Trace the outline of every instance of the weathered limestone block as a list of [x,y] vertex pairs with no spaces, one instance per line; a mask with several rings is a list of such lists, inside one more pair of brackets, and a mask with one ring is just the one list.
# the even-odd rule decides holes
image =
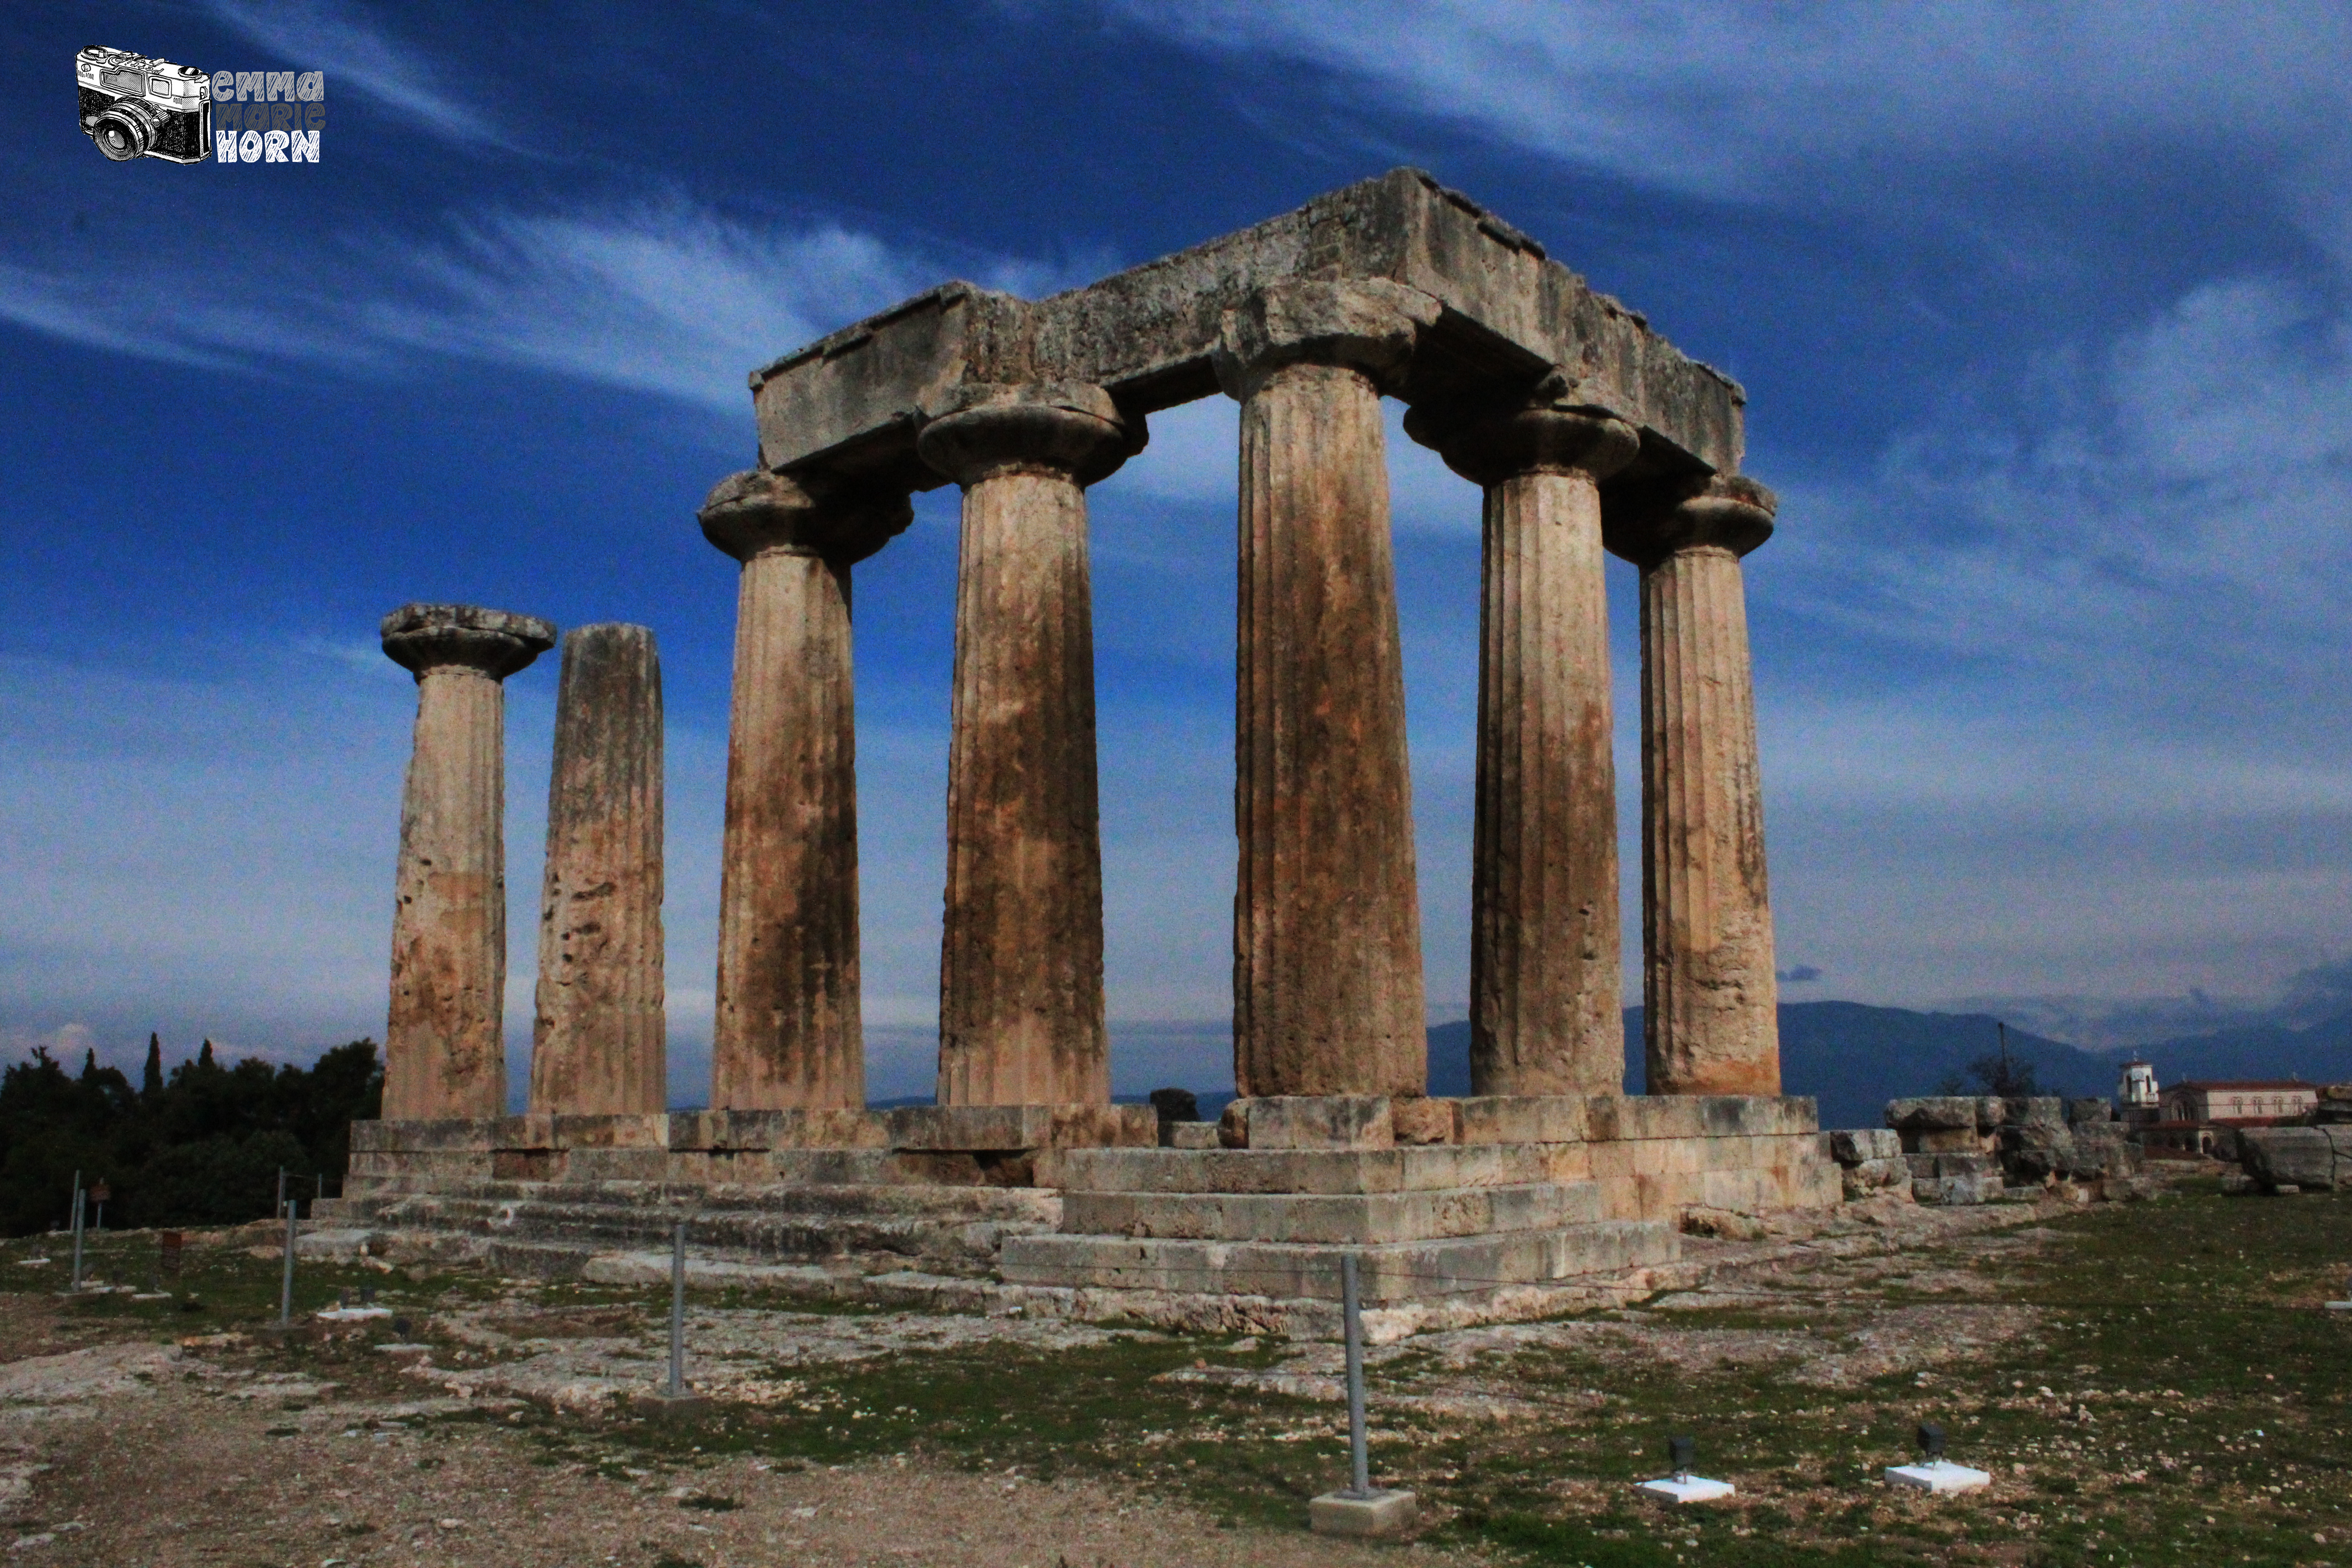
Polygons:
[[938,1098],[942,1106],[1108,1102],[1109,1085],[1102,992],[1102,910],[1087,525],[1084,487],[1109,475],[1143,442],[1139,421],[1130,425],[1098,386],[970,386],[922,431],[919,447],[926,462],[963,487],[949,797],[947,885],[943,932]]
[[2352,1128],[2333,1126],[2248,1128],[2239,1130],[2241,1162],[2245,1173],[2267,1189],[2293,1186],[2303,1191],[2333,1191],[2352,1177]]
[[1906,1163],[1899,1158],[1874,1158],[1841,1167],[1841,1181],[1843,1196],[1850,1201],[1867,1199],[1891,1189],[1908,1194],[1913,1178]]
[[1303,280],[1271,286],[1224,316],[1214,363],[1220,384],[1242,403],[1236,816],[1240,844],[1235,927],[1235,1072],[1241,1095],[1418,1095],[1425,1089],[1425,1019],[1402,667],[1380,392],[1408,363],[1418,331],[1437,318],[1430,298],[1390,283],[1339,284]]
[[2076,1173],[2077,1152],[2074,1136],[2067,1129],[2037,1122],[2002,1127],[1999,1135],[2001,1164],[2011,1183],[2039,1183]]
[[2036,1126],[2062,1128],[2067,1125],[2064,1100],[2055,1097],[2011,1097],[2000,1100],[2001,1114],[1999,1126]]
[[1935,1177],[1915,1178],[1911,1184],[1912,1194],[1916,1202],[1925,1205],[1975,1205],[1997,1201],[2003,1196],[2004,1189],[1999,1171],[1989,1173],[1961,1174]]
[[1780,1089],[1772,930],[1767,880],[1751,671],[1740,558],[1771,536],[1775,502],[1769,491],[1744,477],[1720,476],[1709,481],[1670,481],[1614,502],[1603,521],[1606,545],[1642,568],[1645,1054],[1650,1094],[1777,1094]]
[[395,897],[383,1115],[386,1120],[494,1116],[505,1108],[506,1089],[502,1026],[506,956],[503,819],[504,678],[525,668],[554,643],[554,627],[541,619],[478,606],[411,604],[386,615],[380,631],[385,655],[415,674],[419,694],[413,750],[404,788]]
[[1904,1156],[1911,1173],[1916,1178],[1969,1176],[1999,1177],[2002,1174],[2000,1158],[1995,1154],[1981,1152],[1956,1152],[1952,1153],[1911,1153]]
[[2140,1144],[2130,1136],[2130,1129],[2120,1121],[2079,1123],[2070,1130],[2071,1157],[2059,1173],[2065,1177],[2087,1180],[2131,1177],[2143,1170],[2144,1156]]
[[1873,1129],[1869,1130],[1840,1130],[1825,1134],[1831,1142],[1831,1155],[1839,1164],[1852,1166],[1868,1163],[1900,1159],[1903,1152],[1898,1135],[1892,1130]]
[[2113,1102],[2107,1097],[2084,1097],[2066,1100],[2064,1103],[2066,1122],[2069,1126],[2107,1122],[2116,1120]]
[[1456,1141],[1465,1144],[1526,1143],[1581,1143],[1589,1135],[1588,1102],[1585,1095],[1527,1096],[1471,1097],[1455,1100]]
[[1478,740],[1474,841],[1470,1055],[1474,1094],[1622,1093],[1623,1074],[1617,853],[1611,680],[1599,484],[1635,458],[1641,439],[1632,427],[1592,404],[1566,372],[1555,372],[1525,404],[1450,418],[1455,410],[1417,408],[1406,416],[1406,431],[1484,489]]
[[663,904],[663,721],[658,654],[651,629],[623,623],[575,627],[564,637],[549,804],[530,1100],[533,1110],[582,1115],[660,1113],[667,1106]]
[[864,496],[825,491],[783,476],[754,469],[720,481],[698,514],[706,538],[740,563],[721,876],[711,1100],[717,1109],[863,1109],[865,1096],[860,1010],[854,705],[850,612],[851,567],[907,526],[913,515],[904,495]]
[[1251,1149],[1376,1149],[1391,1147],[1396,1142],[1390,1098],[1373,1095],[1244,1097],[1229,1104],[1225,1116],[1239,1122],[1244,1141],[1240,1146]]
[[1391,1100],[1391,1118],[1395,1143],[1402,1145],[1424,1145],[1450,1143],[1455,1142],[1457,1101],[1449,1099],[1400,1098]]
[[1973,1097],[1942,1096],[1890,1100],[1884,1113],[1887,1127],[1900,1132],[1967,1129],[1972,1132],[1977,1128],[1978,1104]]

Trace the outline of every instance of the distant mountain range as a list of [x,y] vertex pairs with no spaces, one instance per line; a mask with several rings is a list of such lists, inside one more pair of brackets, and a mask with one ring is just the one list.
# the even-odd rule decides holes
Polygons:
[[[1967,1082],[1969,1065],[1999,1050],[1997,1020],[1990,1015],[1931,1013],[1843,1002],[1782,1004],[1779,1012],[1785,1092],[1817,1098],[1823,1128],[1880,1126],[1886,1100],[1937,1093],[1951,1078]],[[2095,1051],[2011,1028],[2008,1038],[2012,1059],[2032,1064],[2042,1092],[2066,1095],[2115,1095],[2122,1062],[2137,1058],[2154,1064],[2160,1085],[2189,1079],[2263,1079],[2295,1076],[2319,1082],[2352,1080],[2352,1012],[2302,1028],[2260,1024],[2126,1048]],[[1467,1020],[1430,1028],[1430,1092],[1456,1096],[1469,1092]],[[1625,1013],[1626,1087],[1638,1093],[1643,1084],[1642,1009]]]

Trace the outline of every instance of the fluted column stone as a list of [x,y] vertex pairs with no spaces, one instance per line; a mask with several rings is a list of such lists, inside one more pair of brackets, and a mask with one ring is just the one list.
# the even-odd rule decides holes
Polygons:
[[1769,489],[1738,475],[1647,488],[1613,500],[1606,521],[1608,547],[1641,566],[1645,1046],[1648,1092],[1654,1094],[1777,1094],[1780,1091],[1773,936],[1767,879],[1759,757],[1741,558],[1771,535],[1775,503]]
[[625,623],[575,627],[563,637],[548,814],[530,1100],[532,1112],[602,1115],[656,1113],[667,1109],[663,905],[663,719],[658,654],[651,628]]
[[1558,375],[1520,406],[1451,419],[1443,407],[1408,415],[1407,432],[1439,451],[1453,469],[1484,487],[1479,695],[1473,873],[1471,1082],[1474,1094],[1620,1094],[1624,1080],[1621,942],[1610,655],[1599,484],[1634,457],[1640,437],[1628,424],[1580,400]]
[[554,628],[542,619],[476,606],[411,604],[386,615],[380,629],[384,653],[416,677],[418,706],[404,788],[396,881],[382,1117],[387,1120],[495,1117],[505,1113],[506,1089],[502,1027],[506,955],[503,820],[504,680],[554,644]]
[[754,469],[720,481],[698,514],[707,539],[740,563],[723,845],[711,1097],[714,1110],[862,1110],[865,1103],[860,988],[850,568],[907,526],[912,514],[905,497],[835,494],[783,475]]
[[1108,1103],[1109,1078],[1104,1018],[1102,900],[1086,486],[1111,474],[1139,444],[1140,423],[1125,420],[1101,388],[1081,385],[971,388],[924,428],[918,446],[922,459],[962,487],[937,1096],[940,1104]]
[[1222,387],[1241,403],[1236,810],[1239,851],[1234,931],[1234,1073],[1242,1095],[1423,1094],[1426,1085],[1425,1016],[1402,663],[1380,395],[1405,370],[1420,330],[1437,319],[1431,298],[1394,283],[1299,280],[1269,288],[1224,317],[1213,363]]

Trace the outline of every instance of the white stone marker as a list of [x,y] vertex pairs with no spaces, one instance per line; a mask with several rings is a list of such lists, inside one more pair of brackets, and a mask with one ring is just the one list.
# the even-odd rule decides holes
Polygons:
[[1887,1468],[1885,1473],[1888,1484],[1913,1488],[1936,1494],[1954,1494],[1972,1491],[1988,1486],[1991,1479],[1990,1473],[1939,1458],[1918,1463]]
[[1735,1495],[1735,1487],[1730,1483],[1692,1475],[1681,1475],[1639,1483],[1637,1490],[1680,1504],[1714,1501]]

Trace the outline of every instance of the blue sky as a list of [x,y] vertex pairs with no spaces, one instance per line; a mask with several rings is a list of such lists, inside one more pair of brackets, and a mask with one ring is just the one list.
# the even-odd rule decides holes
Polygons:
[[[2352,17],[2338,7],[2101,5],[1145,4],[474,5],[211,2],[18,6],[5,60],[0,533],[0,1050],[45,1043],[129,1061],[148,1035],[295,1059],[382,1026],[392,861],[412,689],[373,646],[374,619],[402,600],[444,598],[656,628],[668,686],[672,1087],[690,1100],[706,1075],[734,569],[695,530],[698,497],[753,451],[747,369],[949,276],[1041,294],[1213,236],[1402,163],[1471,193],[1749,390],[1749,469],[1781,493],[1781,534],[1749,562],[1774,900],[1783,962],[1822,971],[1787,996],[1979,1005],[2090,1042],[2256,1014],[2352,944],[2352,699],[2345,677],[2352,559]],[[1150,449],[1093,493],[1109,973],[1118,1088],[1230,1081],[1214,1034],[1230,999],[1234,410],[1222,401],[1156,416]],[[866,995],[874,1093],[926,1088],[936,983],[954,552],[951,490],[921,499],[915,528],[857,572]],[[1475,492],[1391,437],[1432,1018],[1465,1010],[1477,551]],[[212,69],[324,70],[328,117],[318,165],[107,163],[72,121],[71,55],[96,42]],[[523,1065],[554,668],[509,682],[510,1038]],[[1621,715],[1633,714],[1633,580],[1612,567]]]

